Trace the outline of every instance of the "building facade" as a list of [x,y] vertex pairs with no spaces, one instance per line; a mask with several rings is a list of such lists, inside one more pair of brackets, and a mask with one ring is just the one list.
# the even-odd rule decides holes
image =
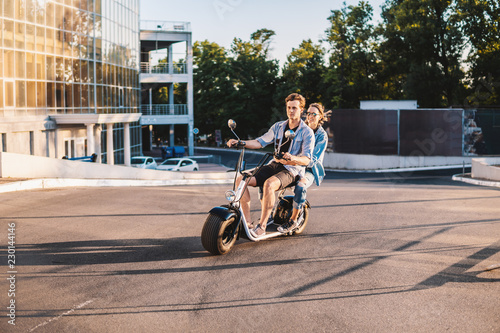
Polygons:
[[140,61],[139,26],[139,0],[0,0],[0,151],[58,158],[87,156],[95,153],[98,157],[97,161],[110,164],[130,164],[130,157],[141,153],[140,98],[139,65]]
[[[167,141],[169,146],[188,145],[188,155],[194,155],[194,141],[193,82],[192,34],[189,22],[151,21],[142,20],[141,25],[140,37],[141,57],[141,69],[140,80],[142,93],[141,104],[142,117],[140,121],[143,128],[143,148],[149,151],[154,144],[165,144]],[[182,134],[175,136],[176,127]],[[187,139],[179,141],[179,136]]]

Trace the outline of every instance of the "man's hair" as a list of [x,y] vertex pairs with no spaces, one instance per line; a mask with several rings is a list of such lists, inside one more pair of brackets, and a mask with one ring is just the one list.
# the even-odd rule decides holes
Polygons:
[[300,108],[303,109],[305,108],[306,103],[306,99],[301,95],[297,93],[293,93],[288,96],[287,97],[285,100],[286,103],[290,101],[294,101],[296,100],[300,102]]

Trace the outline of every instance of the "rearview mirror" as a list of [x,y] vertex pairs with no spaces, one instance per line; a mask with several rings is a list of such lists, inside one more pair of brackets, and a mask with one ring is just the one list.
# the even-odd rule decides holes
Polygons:
[[288,139],[293,140],[296,134],[295,133],[293,130],[290,129],[285,132],[285,137]]
[[236,127],[236,123],[233,119],[229,119],[228,122],[228,127],[232,130],[234,130]]

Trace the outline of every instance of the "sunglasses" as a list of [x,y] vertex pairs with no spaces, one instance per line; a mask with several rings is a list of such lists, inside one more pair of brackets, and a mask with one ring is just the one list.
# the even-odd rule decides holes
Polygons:
[[315,116],[319,115],[319,114],[312,112],[307,112],[306,114],[307,116],[311,116],[315,117]]

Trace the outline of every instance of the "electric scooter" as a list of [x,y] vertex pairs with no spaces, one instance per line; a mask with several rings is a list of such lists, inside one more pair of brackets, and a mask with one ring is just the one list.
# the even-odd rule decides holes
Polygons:
[[[227,254],[232,248],[237,240],[242,237],[254,242],[275,237],[288,235],[299,234],[303,232],[307,224],[309,216],[310,206],[309,202],[306,200],[304,207],[299,214],[297,227],[285,233],[277,231],[278,227],[287,222],[292,215],[293,205],[293,195],[285,196],[285,190],[296,184],[293,184],[288,187],[278,191],[278,196],[267,223],[266,234],[257,238],[252,235],[249,228],[241,207],[240,201],[243,194],[246,189],[251,178],[274,156],[278,158],[282,157],[279,152],[279,148],[286,143],[286,142],[277,147],[275,143],[275,153],[266,153],[261,159],[255,168],[250,170],[241,170],[244,163],[245,148],[243,143],[234,131],[236,127],[236,122],[230,119],[227,124],[238,141],[234,148],[241,150],[236,167],[236,172],[233,186],[233,190],[228,190],[225,194],[228,204],[212,208],[209,213],[204,224],[201,235],[202,246],[209,252],[215,255]],[[291,129],[285,132],[286,141],[293,140],[295,134]],[[236,189],[236,181],[238,174],[242,174],[242,180]]]

